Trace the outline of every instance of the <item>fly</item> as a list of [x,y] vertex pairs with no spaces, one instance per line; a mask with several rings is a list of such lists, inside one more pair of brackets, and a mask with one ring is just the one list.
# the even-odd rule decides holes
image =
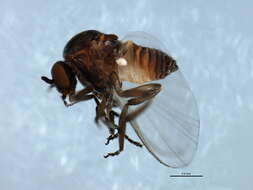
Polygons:
[[[65,106],[70,106],[82,101],[93,100],[96,102],[96,113],[95,122],[101,120],[108,127],[110,135],[107,139],[106,145],[113,139],[118,138],[119,144],[119,150],[106,154],[104,158],[117,155],[124,150],[124,143],[125,139],[137,146],[142,147],[142,143],[132,140],[126,133],[126,124],[130,123],[143,144],[156,159],[163,164],[170,167],[181,167],[187,165],[191,160],[196,150],[198,142],[199,122],[198,111],[194,97],[191,92],[180,71],[175,59],[162,50],[144,45],[131,39],[119,40],[115,34],[105,34],[95,30],[88,30],[75,35],[66,45],[63,52],[64,61],[59,61],[54,64],[51,70],[52,80],[42,75],[42,80],[54,87],[58,90],[60,94]],[[124,84],[128,82],[139,85],[126,89],[124,88]],[[76,92],[77,79],[85,88]],[[121,113],[116,112],[114,108],[121,108]],[[147,122],[147,115],[151,122]],[[163,96],[163,101],[158,102]],[[118,118],[116,123],[114,118]],[[138,123],[142,123],[140,127]]]

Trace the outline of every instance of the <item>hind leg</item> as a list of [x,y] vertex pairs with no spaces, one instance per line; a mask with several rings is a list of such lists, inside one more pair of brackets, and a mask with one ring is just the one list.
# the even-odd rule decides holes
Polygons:
[[116,151],[108,154],[104,156],[106,158],[110,156],[114,156],[119,154],[120,152],[124,150],[124,142],[125,136],[126,124],[128,117],[128,110],[129,106],[143,104],[141,103],[148,102],[159,93],[161,89],[161,85],[156,83],[152,84],[148,84],[142,85],[138,87],[126,90],[122,90],[121,87],[119,80],[116,74],[116,73],[111,76],[112,77],[112,81],[114,84],[115,89],[118,95],[121,97],[131,98],[124,106],[120,115],[118,128],[119,142],[119,150]]

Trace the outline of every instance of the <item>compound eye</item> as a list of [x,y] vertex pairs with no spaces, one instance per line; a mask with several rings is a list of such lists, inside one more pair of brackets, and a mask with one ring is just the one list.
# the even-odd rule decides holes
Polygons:
[[[75,83],[76,82],[71,80],[73,80],[73,76],[71,76],[71,70],[67,64],[65,62],[59,61],[60,62],[56,62],[53,66],[51,72],[54,83],[59,92],[64,93],[62,94],[67,94],[73,87],[73,83]],[[75,81],[75,78],[74,79]],[[75,84],[74,85],[75,87]]]

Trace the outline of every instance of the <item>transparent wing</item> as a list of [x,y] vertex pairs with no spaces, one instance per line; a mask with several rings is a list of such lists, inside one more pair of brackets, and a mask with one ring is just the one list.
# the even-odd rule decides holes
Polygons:
[[[152,82],[162,84],[162,90],[154,99],[149,107],[140,115],[134,120],[130,122],[131,125],[142,142],[148,150],[158,161],[167,166],[172,167],[182,167],[188,165],[191,161],[197,149],[200,123],[199,120],[198,108],[194,96],[186,82],[180,70],[179,70],[169,75],[164,79],[155,81]],[[143,38],[143,33],[137,32],[135,35],[131,34],[131,38],[125,38],[125,40],[131,40],[136,42],[137,44],[149,47],[155,47],[151,44],[157,44],[155,48],[165,50],[165,46],[162,47],[162,43],[157,40],[153,43],[154,37],[149,38],[147,34],[145,34],[145,38]],[[120,99],[121,108],[124,104],[124,100]],[[129,112],[133,111],[133,108],[130,108]]]
[[137,32],[131,32],[126,35],[121,41],[126,41],[130,40],[140,45],[147,47],[159,49],[164,51],[167,52],[166,50],[166,46],[157,38],[156,37],[149,34],[145,32],[139,31],[135,31]]

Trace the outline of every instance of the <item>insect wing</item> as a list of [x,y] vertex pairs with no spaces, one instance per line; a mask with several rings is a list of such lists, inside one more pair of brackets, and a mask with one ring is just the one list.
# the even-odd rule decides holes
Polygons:
[[[130,123],[136,133],[150,153],[160,162],[165,165],[171,167],[184,167],[190,163],[197,149],[200,123],[198,109],[195,98],[181,72],[179,70],[173,73],[172,73],[163,80],[153,81],[162,84],[162,89],[154,99],[149,107],[135,119],[131,120]],[[147,34],[145,34],[145,40],[147,40]],[[134,109],[129,109],[130,113]],[[137,37],[142,33],[138,33]],[[136,44],[141,45],[140,42]],[[136,39],[136,35],[133,35]]]

